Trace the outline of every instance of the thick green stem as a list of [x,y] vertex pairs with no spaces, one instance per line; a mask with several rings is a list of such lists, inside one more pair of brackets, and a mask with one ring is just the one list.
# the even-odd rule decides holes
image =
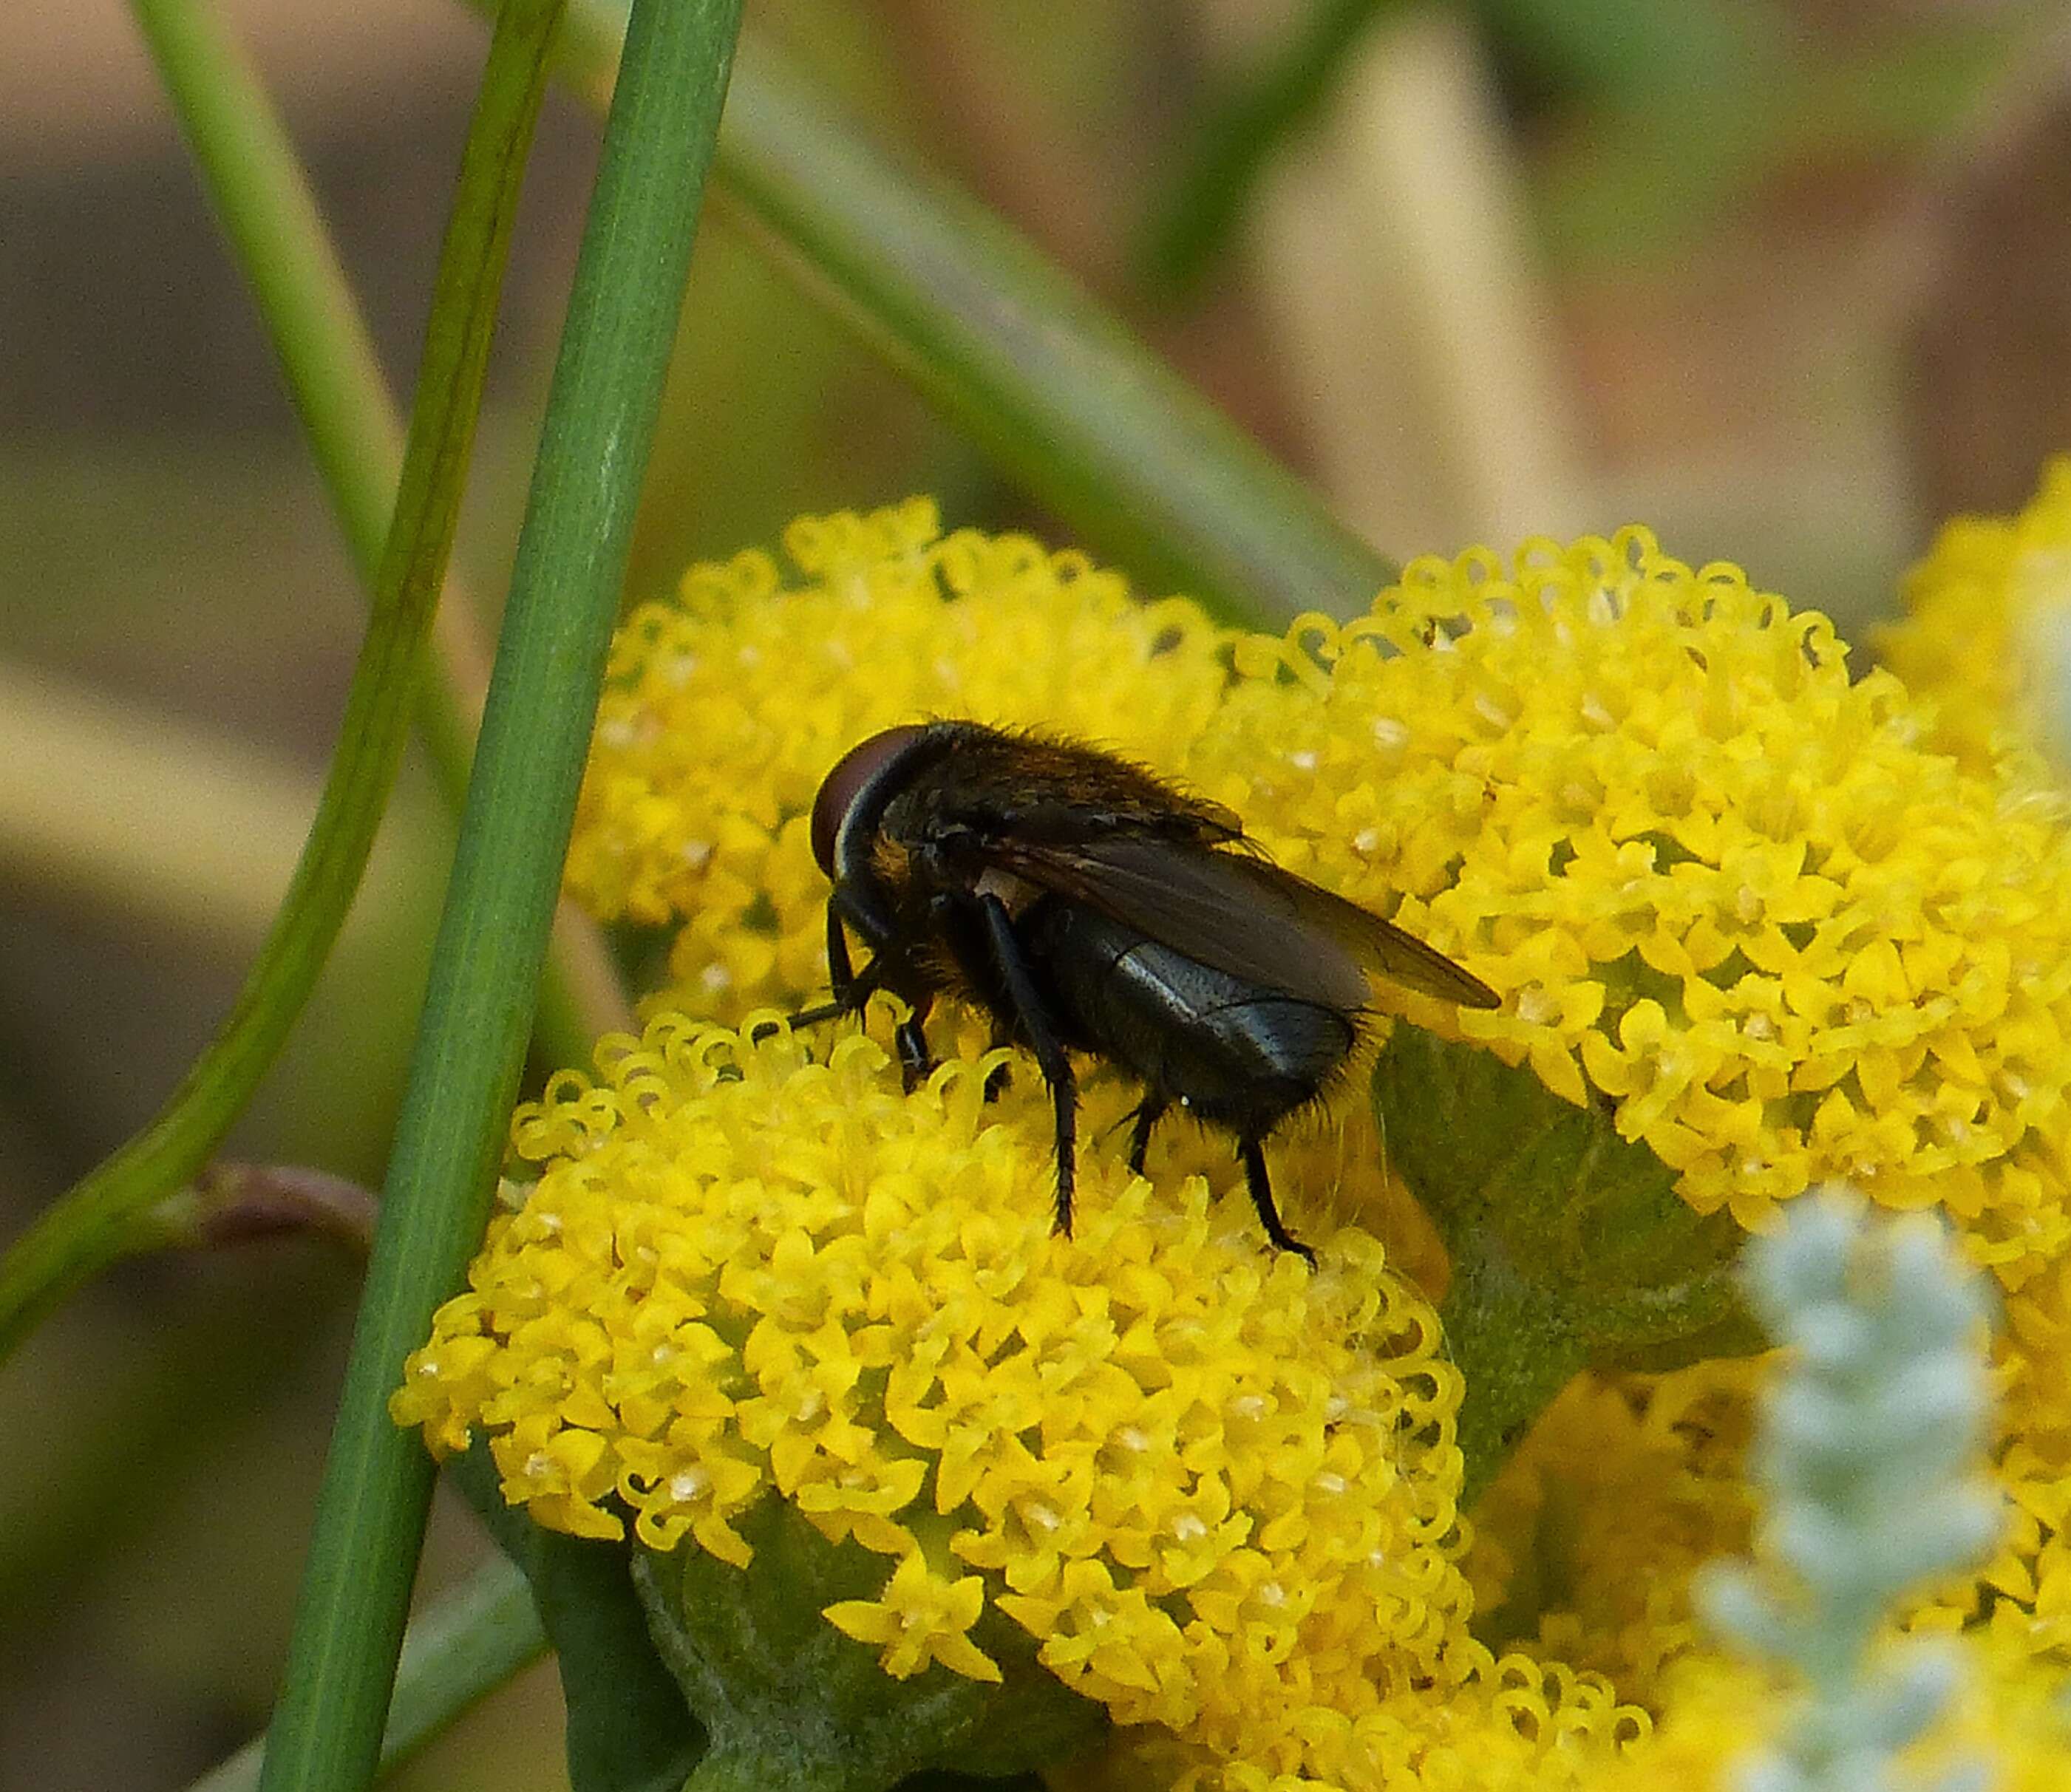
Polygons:
[[654,424],[739,20],[740,0],[639,0],[634,7],[574,280],[460,837],[323,1488],[283,1692],[265,1761],[265,1792],[345,1792],[371,1781],[432,1481],[420,1442],[393,1426],[385,1410],[408,1351],[425,1337],[437,1303],[457,1285],[484,1220],[522,1059]]

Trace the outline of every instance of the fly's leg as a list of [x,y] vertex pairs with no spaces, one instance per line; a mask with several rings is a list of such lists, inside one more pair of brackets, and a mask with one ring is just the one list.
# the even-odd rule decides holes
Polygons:
[[826,948],[832,1000],[799,1011],[789,1016],[789,1023],[794,1028],[813,1025],[859,1011],[882,981],[877,955],[859,975],[855,972],[837,898],[830,899],[826,907]]
[[1238,1151],[1246,1174],[1248,1191],[1269,1240],[1278,1249],[1290,1251],[1300,1256],[1313,1268],[1317,1261],[1314,1252],[1293,1236],[1285,1228],[1273,1198],[1261,1141],[1254,1137],[1240,1140]]
[[[882,942],[889,937],[886,928],[867,908],[858,906],[838,888],[826,908],[826,948],[832,1000],[794,1013],[788,1020],[795,1029],[862,1011],[871,997],[886,985],[887,976],[897,958],[887,953]],[[844,923],[853,926],[873,947],[872,958],[859,973],[853,966]]]
[[1134,1127],[1127,1165],[1133,1174],[1143,1175],[1147,1150],[1153,1130],[1167,1109],[1170,1101],[1164,1096],[1147,1093],[1134,1115]]
[[978,899],[990,950],[1021,1031],[1033,1052],[1052,1094],[1055,1122],[1057,1230],[1070,1236],[1075,1174],[1077,1085],[1070,1063],[1034,983],[1006,907],[997,896],[988,894]]
[[923,1029],[931,1003],[925,996],[914,1004],[908,1019],[899,1024],[895,1032],[895,1044],[901,1067],[904,1089],[909,1094],[930,1076],[935,1066]]

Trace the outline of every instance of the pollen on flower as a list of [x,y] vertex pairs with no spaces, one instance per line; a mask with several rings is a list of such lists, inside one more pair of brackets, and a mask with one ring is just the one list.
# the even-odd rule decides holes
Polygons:
[[[781,1498],[824,1535],[887,1558],[882,1593],[830,1606],[825,1616],[900,1677],[937,1665],[982,1679],[999,1670],[970,1634],[989,1609],[1027,1630],[1045,1666],[1123,1721],[1185,1729],[1220,1760],[1269,1757],[1286,1773],[1312,1761],[1311,1741],[1284,1715],[1315,1704],[1342,1725],[1387,1728],[1396,1704],[1474,1683],[1484,1657],[1468,1637],[1454,1417],[1461,1390],[1429,1305],[1361,1231],[1319,1235],[1319,1269],[1265,1246],[1233,1169],[1216,1200],[1199,1176],[1154,1189],[1101,1145],[1082,1150],[1077,1237],[1054,1232],[1048,1101],[1027,1078],[986,1101],[995,1052],[953,1057],[909,1096],[884,1050],[867,1035],[806,1040],[765,1015],[738,1034],[668,1015],[601,1047],[597,1080],[562,1075],[513,1122],[514,1149],[540,1168],[522,1208],[497,1218],[465,1293],[445,1306],[391,1409],[441,1452],[486,1433],[510,1500],[555,1528],[690,1548],[753,1566],[744,1519],[757,1502]],[[1092,1090],[1088,1138],[1097,1141],[1126,1097]]]
[[789,1005],[826,984],[822,880],[810,854],[808,817],[820,781],[843,751],[884,727],[942,716],[1056,729],[1171,768],[1227,683],[1227,636],[1187,601],[1138,601],[1120,575],[1023,537],[941,532],[933,502],[919,499],[875,514],[801,519],[784,537],[792,576],[760,552],[691,569],[674,598],[641,605],[617,630],[567,863],[568,893],[601,919],[680,926],[671,958],[671,1004],[701,1015],[736,1020],[758,1005]]

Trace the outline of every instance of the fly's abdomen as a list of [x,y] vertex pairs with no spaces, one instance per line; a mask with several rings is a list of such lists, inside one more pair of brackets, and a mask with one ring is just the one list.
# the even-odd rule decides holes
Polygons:
[[1052,902],[1030,916],[1026,935],[1031,958],[1040,962],[1071,1043],[1119,1063],[1162,1097],[1182,1102],[1198,1117],[1256,1137],[1269,1131],[1285,1114],[1310,1102],[1339,1070],[1357,1041],[1355,1019],[1342,1010],[1311,1003],[1183,956],[1125,925],[1077,905]]

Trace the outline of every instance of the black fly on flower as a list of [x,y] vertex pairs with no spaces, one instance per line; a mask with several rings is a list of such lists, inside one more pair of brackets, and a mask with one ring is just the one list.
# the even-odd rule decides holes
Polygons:
[[[858,1011],[880,989],[910,1005],[896,1041],[909,1085],[932,1067],[924,1026],[935,998],[950,995],[990,1015],[1002,1036],[1031,1050],[1052,1094],[1055,1117],[1057,1226],[1071,1228],[1077,1100],[1072,1052],[1111,1062],[1142,1082],[1128,1161],[1140,1173],[1154,1127],[1174,1105],[1234,1134],[1252,1200],[1273,1244],[1314,1258],[1283,1225],[1270,1187],[1262,1143],[1291,1114],[1318,1100],[1354,1055],[1369,1016],[1372,976],[1469,1007],[1496,1007],[1498,994],[1460,966],[1385,920],[1273,863],[1246,840],[1237,817],[1105,752],[1064,740],[947,721],[892,728],[863,741],[837,764],[820,786],[811,819],[814,852],[833,884],[826,916],[832,1001],[794,1017],[803,1025]],[[850,956],[851,929],[873,954],[859,970]]]

